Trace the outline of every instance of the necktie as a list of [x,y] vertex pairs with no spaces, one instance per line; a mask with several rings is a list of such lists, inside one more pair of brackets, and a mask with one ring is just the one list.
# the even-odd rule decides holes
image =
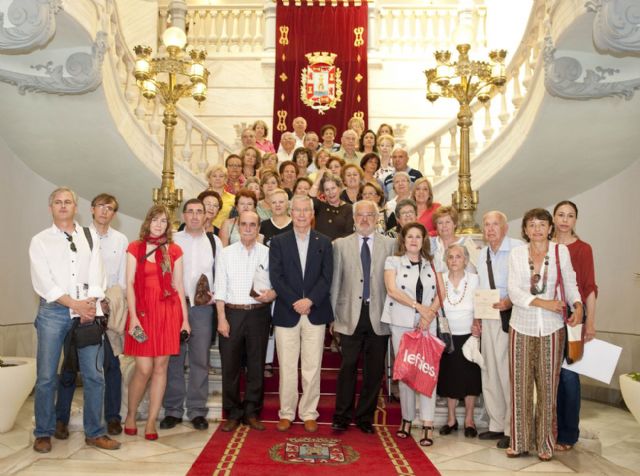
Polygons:
[[370,279],[371,257],[370,250],[368,244],[369,237],[363,237],[363,241],[360,254],[361,258],[363,273],[363,301],[369,301],[370,295]]

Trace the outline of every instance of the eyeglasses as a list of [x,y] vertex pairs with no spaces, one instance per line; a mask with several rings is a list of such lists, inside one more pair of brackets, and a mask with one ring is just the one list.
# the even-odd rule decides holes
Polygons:
[[115,210],[116,209],[112,206],[107,204],[97,204],[95,208],[99,208],[100,209],[105,210],[108,212],[114,212]]
[[75,243],[73,242],[73,238],[69,233],[65,232],[64,233],[65,235],[67,240],[70,244],[70,248],[72,252],[76,253],[77,251],[77,249]]

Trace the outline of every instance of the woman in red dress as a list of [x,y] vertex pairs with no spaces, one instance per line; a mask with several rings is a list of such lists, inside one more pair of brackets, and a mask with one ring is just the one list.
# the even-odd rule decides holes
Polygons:
[[124,428],[126,435],[137,434],[136,421],[137,410],[150,378],[150,397],[148,417],[145,427],[145,439],[157,440],[156,422],[165,392],[169,356],[179,353],[181,330],[190,331],[187,315],[183,284],[183,273],[182,250],[178,245],[172,243],[167,209],[161,205],[154,205],[148,212],[140,230],[140,239],[131,243],[127,250],[127,296],[129,312],[125,342],[124,353],[135,357],[135,370],[128,387],[128,410]]

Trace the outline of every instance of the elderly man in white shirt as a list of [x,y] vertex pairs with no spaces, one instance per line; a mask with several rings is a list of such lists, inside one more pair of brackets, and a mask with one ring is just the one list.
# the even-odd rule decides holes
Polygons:
[[[186,402],[187,417],[196,430],[206,430],[208,426],[207,416],[208,380],[210,349],[215,321],[212,292],[208,302],[197,304],[195,298],[197,284],[201,277],[205,275],[210,291],[214,286],[214,268],[223,246],[219,238],[211,233],[206,233],[204,228],[205,218],[205,207],[202,201],[190,198],[183,206],[185,229],[174,234],[174,242],[183,249],[183,280],[187,297],[188,317],[192,332],[186,342],[181,342],[179,355],[171,356],[168,367],[166,388],[163,403],[165,415],[159,426],[163,429],[171,429],[182,421]],[[185,385],[185,376],[184,369],[188,354],[189,384]]]
[[[259,418],[264,398],[263,381],[265,361],[271,316],[269,303],[277,297],[269,281],[269,248],[257,242],[259,231],[259,216],[253,210],[240,213],[238,226],[241,240],[223,249],[216,266],[215,295],[218,318],[219,345],[222,367],[222,385],[223,409],[227,419],[220,429],[225,432],[232,432],[243,422],[255,430],[261,431],[266,429]],[[240,395],[240,373],[242,365],[242,359],[245,352],[247,357],[246,387],[243,400]]]
[[507,237],[508,227],[506,215],[499,211],[490,211],[483,215],[483,231],[484,239],[487,244],[479,253],[478,263],[479,289],[499,289],[500,300],[492,306],[500,311],[501,320],[483,320],[482,325],[481,349],[485,365],[482,369],[482,389],[486,408],[489,418],[489,430],[479,434],[479,439],[490,440],[498,440],[497,447],[503,449],[509,447],[510,442],[511,400],[510,396],[509,359],[508,349],[509,341],[508,329],[512,306],[507,289],[509,261],[509,256],[512,249],[524,245],[522,240]]
[[295,134],[291,132],[284,132],[281,136],[280,145],[278,149],[277,155],[278,159],[278,163],[293,159],[293,153],[296,147],[297,142]]
[[[36,452],[47,453],[51,451],[51,437],[55,431],[55,408],[54,404],[57,369],[66,334],[74,327],[73,318],[79,318],[80,324],[91,324],[102,311],[98,302],[104,298],[105,278],[99,247],[91,245],[97,243],[98,237],[95,233],[78,225],[74,219],[77,208],[77,197],[72,190],[62,187],[53,191],[49,198],[49,208],[53,218],[53,225],[33,237],[29,249],[32,282],[34,290],[40,297],[40,304],[35,323],[37,334],[37,376],[35,392],[35,423],[33,448]],[[78,361],[84,380],[84,406],[83,419],[86,444],[103,449],[113,450],[120,448],[120,443],[106,436],[102,416],[102,408],[104,395],[103,358],[102,345],[88,345],[78,349]]]
[[[106,294],[113,308],[109,313],[108,330],[104,344],[104,376],[105,382],[104,413],[108,434],[115,435],[122,433],[121,418],[122,374],[120,368],[120,362],[117,356],[122,353],[124,325],[126,317],[125,292],[126,251],[128,244],[127,236],[109,226],[117,214],[119,205],[115,197],[106,193],[101,193],[94,198],[91,203],[92,222],[88,228],[100,238],[96,244],[99,248],[105,270],[107,286]],[[61,371],[58,385],[56,405],[56,429],[54,436],[58,439],[67,439],[69,435],[68,426],[72,401],[76,386],[76,372],[68,369]]]

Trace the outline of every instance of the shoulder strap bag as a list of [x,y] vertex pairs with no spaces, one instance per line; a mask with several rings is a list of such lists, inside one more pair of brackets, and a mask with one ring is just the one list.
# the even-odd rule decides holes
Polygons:
[[436,331],[437,336],[445,345],[444,352],[451,354],[455,349],[453,339],[443,305],[443,301],[437,272],[436,272],[432,262],[430,264],[436,280],[436,289],[440,304],[440,313],[436,313],[436,318],[437,322]]
[[567,324],[570,314],[570,306],[566,299],[564,285],[561,270],[559,256],[559,247],[556,242],[555,247],[557,278],[556,290],[559,286],[560,298],[566,305],[563,309],[563,317],[565,328],[565,343],[564,354],[568,364],[572,364],[582,359],[584,348],[584,325],[581,323],[572,327]]
[[[508,309],[509,310],[500,311],[501,322],[502,324],[502,329],[505,333],[509,333],[509,325],[511,317],[512,312],[512,308]],[[487,257],[486,262],[488,271],[488,275],[491,289],[496,289],[492,267],[492,264],[490,256],[490,251],[488,246],[487,248]]]

